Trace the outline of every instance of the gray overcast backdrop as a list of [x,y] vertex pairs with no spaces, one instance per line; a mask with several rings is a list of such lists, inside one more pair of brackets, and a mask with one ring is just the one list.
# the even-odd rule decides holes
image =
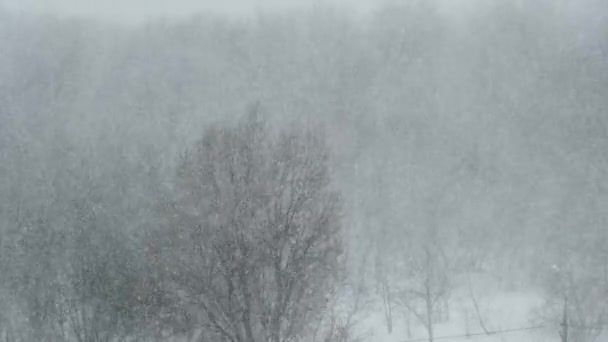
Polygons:
[[[136,24],[151,18],[164,17],[176,18],[188,16],[201,12],[208,12],[235,15],[248,15],[266,11],[303,8],[318,5],[324,6],[329,5],[347,9],[361,14],[365,14],[387,3],[403,3],[412,0],[216,0],[90,0],[0,0],[0,7],[4,7],[12,12],[37,13],[66,16],[87,17],[94,17],[100,19]],[[441,3],[441,11],[453,18],[458,17],[474,8],[478,0],[439,0],[435,3]]]
[[158,16],[183,16],[202,11],[208,11],[220,13],[239,14],[250,14],[261,10],[293,8],[318,4],[329,4],[348,7],[364,11],[368,10],[379,1],[365,0],[315,0],[311,1],[301,0],[223,0],[219,1],[205,0],[108,0],[102,1],[90,0],[0,0],[8,10],[30,12],[47,13],[74,16],[93,16],[115,20],[139,21]]

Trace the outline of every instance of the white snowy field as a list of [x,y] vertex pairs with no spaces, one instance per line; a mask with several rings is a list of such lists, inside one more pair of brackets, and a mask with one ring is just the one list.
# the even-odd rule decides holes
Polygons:
[[[496,282],[490,279],[483,279],[478,278],[472,287],[462,286],[453,291],[449,303],[449,319],[435,325],[434,330],[435,340],[461,342],[532,342],[559,341],[559,326],[552,327],[538,328],[539,324],[535,317],[535,311],[543,305],[543,299],[540,294],[529,291],[514,290],[508,291],[501,289]],[[376,310],[361,321],[359,328],[360,334],[366,341],[385,342],[427,341],[428,337],[425,327],[412,316],[411,321],[410,331],[408,335],[406,317],[403,311],[396,308],[394,312],[392,333],[388,334],[382,310]],[[486,334],[480,323],[480,318],[488,332],[497,332],[490,335]],[[477,313],[471,293],[477,303],[479,314]],[[529,328],[528,330],[516,330]]]
[[[534,342],[555,341],[559,339],[558,330],[549,328],[506,332],[486,335],[477,318],[475,312],[461,304],[454,303],[450,313],[450,321],[436,325],[434,334],[436,340],[442,340],[460,342],[468,341],[491,342]],[[495,331],[508,330],[532,327],[532,311],[538,306],[542,299],[538,296],[530,293],[518,292],[501,292],[483,299],[484,303],[480,303],[480,307],[487,330],[491,332]],[[428,338],[424,327],[416,322],[412,322],[412,335],[408,337],[404,315],[396,315],[392,334],[388,334],[382,313],[372,315],[363,323],[361,328],[366,341],[389,342],[423,341]],[[457,337],[467,334],[467,315],[468,313],[469,336]]]

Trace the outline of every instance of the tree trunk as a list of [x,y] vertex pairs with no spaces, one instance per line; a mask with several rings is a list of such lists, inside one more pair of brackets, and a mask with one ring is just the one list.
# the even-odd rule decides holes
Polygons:
[[427,319],[426,326],[428,334],[429,342],[433,342],[433,306],[432,299],[430,291],[430,286],[428,278],[425,284],[425,293],[426,299],[425,297],[426,307],[426,317]]
[[408,311],[406,315],[407,333],[408,338],[410,338],[410,340],[412,336],[411,325],[411,312]]
[[393,329],[391,301],[390,287],[389,286],[386,282],[383,282],[382,289],[383,287],[383,299],[385,319],[387,326],[387,330],[389,334],[391,334]]

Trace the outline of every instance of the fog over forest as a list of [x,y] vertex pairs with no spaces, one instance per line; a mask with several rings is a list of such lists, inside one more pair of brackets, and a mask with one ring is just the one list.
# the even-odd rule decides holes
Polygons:
[[407,342],[411,341],[608,342],[608,2],[600,0],[483,1],[479,0],[325,1],[143,1],[105,2],[0,0],[0,341],[99,342],[131,341],[208,342]]

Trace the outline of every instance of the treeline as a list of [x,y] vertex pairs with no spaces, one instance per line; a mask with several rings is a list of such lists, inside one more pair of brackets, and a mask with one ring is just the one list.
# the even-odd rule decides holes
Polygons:
[[[504,2],[452,9],[434,1],[416,1],[385,7],[362,18],[336,9],[322,8],[236,19],[200,15],[184,21],[157,20],[136,28],[112,26],[87,20],[26,16],[0,12],[0,195],[2,332],[7,339],[100,341],[126,337],[165,338],[169,332],[248,341],[263,335],[262,316],[295,323],[306,314],[269,309],[255,313],[258,326],[248,335],[244,323],[230,333],[215,313],[205,314],[201,295],[230,283],[215,283],[196,268],[226,255],[192,255],[197,239],[170,230],[197,225],[173,221],[180,171],[197,168],[187,163],[202,136],[214,136],[210,124],[220,122],[229,132],[243,112],[257,102],[271,133],[292,132],[306,141],[312,137],[295,133],[294,120],[308,127],[324,127],[327,171],[343,203],[340,259],[346,272],[327,289],[328,303],[314,307],[315,319],[335,305],[334,325],[351,326],[353,309],[383,310],[389,330],[396,310],[412,314],[432,333],[434,323],[448,316],[451,290],[462,285],[466,274],[481,272],[504,278],[505,286],[543,289],[548,301],[541,318],[554,321],[559,315],[561,298],[568,294],[574,318],[584,326],[596,326],[606,317],[597,302],[608,299],[608,230],[606,226],[607,116],[607,8],[602,1]],[[254,153],[268,152],[274,158],[286,158],[271,139],[265,146],[245,144]],[[257,297],[256,310],[263,310],[264,297]],[[217,137],[218,147],[233,144]],[[203,235],[220,238],[223,234],[208,231]],[[241,134],[229,134],[237,145]],[[265,273],[251,265],[247,272]],[[206,223],[200,228],[222,230]],[[264,246],[256,240],[255,253]],[[263,189],[277,184],[256,184]],[[228,305],[217,306],[226,314]],[[241,296],[234,305],[245,304]]]

